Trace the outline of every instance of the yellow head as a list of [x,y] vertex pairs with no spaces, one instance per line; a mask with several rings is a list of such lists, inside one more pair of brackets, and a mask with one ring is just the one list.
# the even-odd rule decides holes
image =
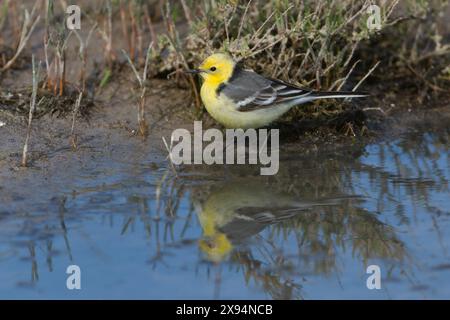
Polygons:
[[227,54],[221,53],[217,53],[210,56],[203,61],[199,68],[195,70],[191,70],[190,72],[199,73],[206,83],[213,85],[218,85],[225,82],[229,80],[232,75],[235,65],[235,63],[232,58]]
[[227,236],[223,233],[215,233],[214,235],[207,237],[202,238],[204,239],[199,240],[199,247],[202,252],[206,255],[207,260],[213,262],[218,263],[224,260],[227,256],[232,250],[233,246]]

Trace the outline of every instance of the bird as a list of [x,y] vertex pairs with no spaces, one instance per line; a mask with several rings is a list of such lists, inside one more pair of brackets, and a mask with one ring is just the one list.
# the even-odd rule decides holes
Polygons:
[[245,243],[253,236],[259,233],[268,226],[288,221],[318,207],[324,207],[335,206],[352,197],[348,196],[338,196],[318,199],[305,197],[300,198],[291,193],[275,190],[269,186],[265,185],[258,179],[239,178],[216,185],[210,190],[206,192],[204,186],[191,193],[193,206],[196,213],[202,229],[202,236],[198,243],[200,249],[206,260],[217,263],[225,260],[237,245]]
[[255,129],[267,126],[279,118],[293,107],[308,102],[319,99],[336,98],[352,98],[367,97],[368,93],[342,91],[334,92],[316,91],[300,87],[296,85],[279,80],[265,77],[251,70],[243,69],[228,53],[214,53],[205,59],[197,69],[190,69],[184,70],[188,73],[200,75],[203,80],[200,92],[201,99],[208,113],[218,122],[227,128]]

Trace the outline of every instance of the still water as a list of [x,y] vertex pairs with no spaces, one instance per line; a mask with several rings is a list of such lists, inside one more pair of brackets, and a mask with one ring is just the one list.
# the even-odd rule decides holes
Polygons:
[[[450,298],[450,181],[449,128],[434,132],[410,132],[393,140],[370,145],[350,147],[346,150],[305,153],[292,147],[281,153],[280,171],[275,177],[259,176],[259,168],[240,166],[218,167],[197,166],[174,171],[164,160],[155,165],[146,157],[92,155],[88,164],[80,163],[75,171],[50,177],[36,168],[31,177],[25,178],[11,190],[5,180],[1,181],[0,226],[0,298],[52,298],[75,299],[81,298],[224,299],[304,299],[331,298],[406,299]],[[77,264],[81,270],[81,290],[67,290],[66,267]],[[378,265],[381,270],[381,290],[369,290],[366,285],[368,265]]]

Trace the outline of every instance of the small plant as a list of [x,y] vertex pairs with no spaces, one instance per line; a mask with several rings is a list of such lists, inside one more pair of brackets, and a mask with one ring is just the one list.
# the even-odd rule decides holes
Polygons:
[[101,24],[99,24],[98,31],[104,43],[105,48],[104,53],[104,58],[109,69],[112,69],[113,64],[116,59],[116,55],[113,49],[113,28],[112,24],[113,16],[113,10],[112,5],[110,0],[106,0],[106,16],[103,20]]
[[87,15],[87,18],[91,21],[93,25],[97,25],[97,30],[102,40],[104,45],[103,56],[104,60],[104,64],[100,82],[99,87],[101,90],[108,83],[110,79],[114,69],[117,58],[114,48],[113,37],[113,5],[111,1],[107,0],[104,5],[103,4],[99,12],[96,13],[92,16]]
[[80,92],[77,99],[76,99],[73,111],[72,118],[71,134],[70,135],[71,145],[74,150],[77,148],[77,136],[75,132],[75,126],[76,118],[78,114],[80,107],[83,94],[85,92],[81,91]]
[[[46,69],[46,80],[44,83],[43,87],[51,91],[55,95],[63,96],[66,82],[66,51],[69,40],[73,32],[66,29],[64,21],[50,23],[50,21],[53,17],[53,12],[54,8],[53,1],[47,0],[46,3],[46,20],[44,39],[44,49]],[[50,49],[54,53],[50,60]]]
[[135,0],[129,1],[120,1],[119,2],[119,11],[121,23],[121,30],[123,38],[128,47],[129,56],[133,62],[136,61],[143,66],[145,58],[143,50],[143,44],[145,32],[145,25],[146,25],[151,36],[151,40],[157,47],[157,39],[152,20],[149,13],[149,5],[142,1]]
[[[184,79],[187,75],[188,82],[192,93],[193,93],[195,105],[199,110],[202,105],[199,94],[199,89],[192,75],[184,73],[182,69],[189,69],[189,62],[185,55],[185,51],[183,49],[183,44],[181,40],[174,21],[172,15],[172,10],[169,2],[166,2],[166,6],[165,13],[163,18],[167,29],[167,34],[162,37],[163,41],[166,40],[169,44],[174,53],[174,59],[170,61],[172,61],[174,65],[176,77],[178,78],[181,73]],[[187,7],[183,1],[183,6],[185,9],[185,14],[187,14],[190,20],[190,14]]]
[[81,92],[85,92],[86,86],[86,77],[87,59],[88,61],[87,53],[87,49],[94,30],[96,29],[97,25],[98,24],[94,24],[90,30],[85,40],[83,40],[83,39],[78,31],[74,30],[75,34],[77,37],[79,41],[79,57],[81,62],[81,66],[79,78],[79,85]]
[[146,52],[145,64],[143,69],[142,78],[139,74],[129,55],[123,49],[122,51],[128,62],[138,82],[140,89],[140,95],[138,105],[137,119],[139,128],[138,129],[139,134],[144,137],[148,135],[148,125],[145,118],[145,101],[146,87],[145,83],[147,79],[148,65],[151,52],[153,44],[151,41]]
[[33,54],[32,57],[32,92],[30,102],[30,107],[28,119],[28,124],[26,133],[26,137],[23,149],[21,166],[26,167],[28,162],[28,146],[31,134],[31,131],[33,116],[36,109],[36,101],[40,70],[40,62],[38,68],[36,71],[35,59]]
[[77,136],[75,133],[75,128],[76,118],[79,112],[80,107],[82,98],[85,93],[86,87],[86,79],[87,57],[87,52],[86,50],[89,44],[93,32],[97,26],[95,23],[90,30],[85,40],[84,40],[77,30],[74,31],[79,41],[79,57],[81,61],[81,68],[79,78],[79,92],[78,97],[75,102],[72,115],[72,122],[70,138],[71,142],[71,145],[74,150],[77,148]]
[[[30,13],[27,9],[24,9],[24,19],[21,30],[18,44],[14,54],[0,69],[0,73],[1,73],[11,68],[24,49],[28,41],[36,26],[40,19],[40,15],[36,14],[39,2],[35,2],[35,3]],[[0,17],[0,22],[3,23],[1,19]],[[5,7],[2,9],[6,10]]]

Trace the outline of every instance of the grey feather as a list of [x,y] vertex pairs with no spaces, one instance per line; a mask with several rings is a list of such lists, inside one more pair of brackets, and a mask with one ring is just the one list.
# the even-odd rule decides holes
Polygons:
[[340,98],[363,97],[369,95],[361,92],[324,92],[314,91],[278,80],[266,78],[252,71],[242,69],[236,65],[232,76],[228,82],[219,88],[218,94],[223,94],[234,101],[238,107],[238,111],[246,112],[261,109],[274,108],[286,103],[299,104],[310,101],[325,98]]
[[239,108],[239,111],[248,111],[271,107],[276,107],[277,104],[294,100],[303,96],[310,94],[310,90],[305,89],[277,80],[266,78],[252,71],[242,69],[236,66],[231,79],[220,89],[219,94],[223,94],[234,101]]

